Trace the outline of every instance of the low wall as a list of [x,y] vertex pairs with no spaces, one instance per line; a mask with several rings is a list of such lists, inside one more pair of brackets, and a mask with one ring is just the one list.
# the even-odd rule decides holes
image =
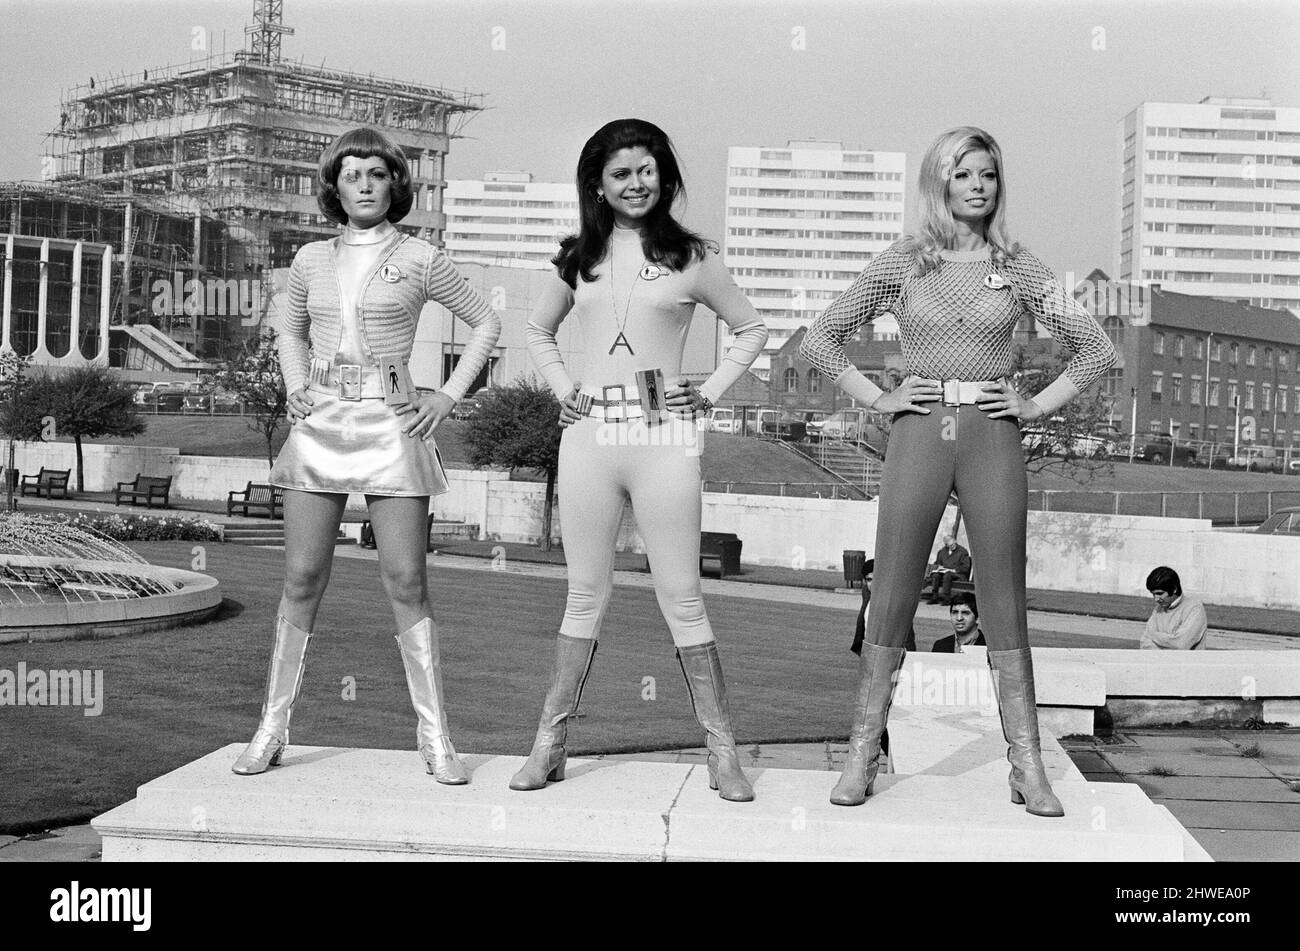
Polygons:
[[[1186,588],[1208,602],[1224,604],[1300,610],[1300,538],[1213,530],[1208,520],[1077,513],[1029,512],[1026,578],[1030,587],[1098,593],[1145,595],[1144,580],[1151,568],[1164,563],[1178,570]],[[878,502],[717,493],[704,493],[701,525],[705,531],[735,532],[743,541],[742,559],[745,563],[840,569],[846,548],[874,552]],[[267,477],[267,463],[251,459],[185,456],[170,448],[89,444],[84,447],[87,491],[105,491],[139,473],[174,475],[173,491],[180,498],[224,500],[228,491]],[[536,543],[540,537],[545,486],[539,483],[509,481],[505,472],[450,469],[450,492],[434,498],[430,507],[437,517],[479,525],[479,539]],[[75,468],[75,447],[66,443],[19,445],[17,464],[25,474],[41,467]],[[618,535],[618,549],[640,552],[644,549],[630,505]],[[553,539],[562,538],[558,506],[553,515]],[[364,498],[353,494],[348,508],[364,509]],[[953,512],[950,508],[943,525],[950,526]]]

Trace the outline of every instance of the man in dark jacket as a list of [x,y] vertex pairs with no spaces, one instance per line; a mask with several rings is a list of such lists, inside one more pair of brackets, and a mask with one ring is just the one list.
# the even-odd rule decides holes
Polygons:
[[985,646],[985,640],[978,622],[978,608],[974,594],[969,592],[960,592],[949,600],[950,619],[954,629],[954,634],[937,640],[932,647],[932,652],[947,653],[961,652],[962,646]]
[[950,533],[943,536],[943,546],[936,554],[934,563],[929,567],[929,581],[933,587],[927,603],[932,604],[949,601],[951,595],[951,586],[955,580],[968,581],[971,575],[971,561],[969,553],[965,548],[957,544],[955,537]]

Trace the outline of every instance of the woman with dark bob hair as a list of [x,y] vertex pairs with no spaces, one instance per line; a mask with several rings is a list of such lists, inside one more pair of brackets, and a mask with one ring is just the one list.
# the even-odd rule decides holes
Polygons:
[[[553,274],[532,314],[527,331],[531,355],[560,402],[559,503],[568,573],[568,599],[556,646],[554,673],[530,757],[510,782],[511,789],[532,790],[564,777],[566,721],[576,711],[612,590],[613,554],[625,503],[630,499],[647,553],[659,605],[672,634],[697,718],[707,733],[709,783],[725,800],[748,801],[754,796],[737,758],[716,642],[703,605],[698,567],[701,519],[701,473],[696,422],[752,364],[768,336],[763,323],[720,262],[716,249],[675,221],[672,205],[685,192],[673,147],[662,129],[640,119],[619,119],[600,128],[582,148],[576,173],[581,230],[561,243]],[[716,370],[698,387],[681,374],[682,353],[697,302],[714,310],[736,337]],[[556,330],[568,315],[578,320],[584,345],[580,384],[572,379],[556,341]]]
[[[1065,813],[1045,774],[1041,756],[1026,612],[1025,575],[1027,487],[1019,423],[1050,415],[1098,380],[1115,361],[1115,352],[1099,325],[1063,288],[1037,256],[1010,239],[1005,222],[1006,193],[1001,150],[987,131],[961,126],[941,134],[924,154],[919,174],[920,228],[877,255],[854,283],[815,320],[801,345],[801,353],[859,403],[892,417],[889,450],[882,477],[875,554],[878,570],[862,648],[854,723],[842,776],[830,796],[835,805],[858,806],[871,794],[896,675],[918,603],[918,590],[933,540],[951,492],[956,490],[965,516],[988,650],[1010,762],[1010,799],[1033,815],[1059,817]],[[891,392],[883,392],[847,361],[843,347],[862,325],[885,312],[896,316],[908,377]],[[1009,382],[1014,329],[1029,316],[1074,354],[1060,376],[1033,397],[1022,396]]]
[[[426,560],[428,499],[449,487],[432,436],[483,368],[500,332],[500,320],[436,247],[394,228],[412,207],[411,176],[405,155],[383,133],[365,127],[344,133],[326,149],[319,162],[318,205],[325,216],[344,227],[336,238],[304,244],[293,260],[278,340],[292,430],[271,472],[270,483],[284,488],[285,572],[261,720],[252,742],[232,767],[236,773],[253,775],[279,764],[288,740],[289,716],[301,683],[306,650],[330,573],[336,536],[349,493],[364,494],[378,549],[381,577],[394,613],[408,687],[418,720],[417,743],[428,772],[443,784],[463,784],[469,780],[451,742],[443,704],[438,638],[427,591]],[[439,390],[422,390],[411,385],[408,364],[419,316],[426,302],[436,300],[473,329],[463,357]]]

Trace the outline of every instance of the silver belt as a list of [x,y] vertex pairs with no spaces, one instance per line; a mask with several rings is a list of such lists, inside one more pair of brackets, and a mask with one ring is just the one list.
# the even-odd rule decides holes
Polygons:
[[331,392],[341,400],[348,401],[376,398],[383,399],[385,395],[382,373],[379,366],[351,364],[335,364],[330,366],[327,381],[313,380],[310,386],[326,392]]
[[954,378],[940,380],[919,377],[915,377],[916,382],[937,386],[942,389],[942,406],[954,406],[975,404],[980,396],[984,395],[984,387],[1001,384],[1004,380],[965,381]]
[[579,411],[583,416],[600,417],[606,422],[616,422],[642,418],[644,413],[639,397],[627,398],[627,390],[632,389],[635,393],[635,387],[619,384],[602,387],[602,397],[598,398],[580,392],[577,397]]

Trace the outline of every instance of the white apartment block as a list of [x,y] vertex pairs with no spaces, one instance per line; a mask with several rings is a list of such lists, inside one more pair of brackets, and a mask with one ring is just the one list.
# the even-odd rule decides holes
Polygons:
[[1224,299],[1265,308],[1289,309],[1300,317],[1300,108],[1275,107],[1268,98],[1206,98],[1197,103],[1144,102],[1120,122],[1122,165],[1118,274],[1120,279],[1156,283],[1165,290]]
[[578,229],[577,188],[572,184],[533,181],[530,172],[486,172],[482,180],[449,180],[444,193],[443,208],[446,219],[444,238],[446,252],[455,262],[545,269],[557,251],[560,239]]
[[[859,275],[873,257],[903,234],[905,153],[868,150],[846,150],[840,142],[794,140],[785,147],[729,147],[724,260],[733,277],[766,322],[770,333],[767,346],[752,368],[765,381],[769,376],[771,357],[798,328],[806,326]],[[888,333],[892,327],[881,326],[876,329]]]

